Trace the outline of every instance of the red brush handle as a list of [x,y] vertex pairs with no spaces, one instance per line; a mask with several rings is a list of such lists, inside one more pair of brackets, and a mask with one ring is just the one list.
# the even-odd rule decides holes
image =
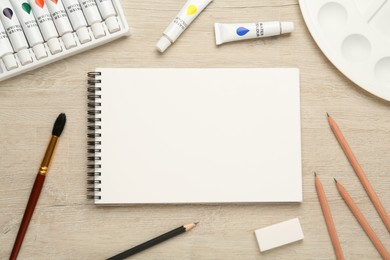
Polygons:
[[20,227],[11,253],[9,260],[16,260],[22,244],[24,238],[29,224],[36,206],[38,200],[45,180],[45,176],[40,174],[38,174],[35,180],[35,182],[28,201]]

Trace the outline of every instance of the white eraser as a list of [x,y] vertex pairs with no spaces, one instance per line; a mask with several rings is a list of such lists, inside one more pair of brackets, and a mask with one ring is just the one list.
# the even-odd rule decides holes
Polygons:
[[276,224],[263,228],[255,230],[255,233],[259,246],[261,252],[268,250],[297,241],[302,240],[304,237],[302,229],[298,217],[293,219]]

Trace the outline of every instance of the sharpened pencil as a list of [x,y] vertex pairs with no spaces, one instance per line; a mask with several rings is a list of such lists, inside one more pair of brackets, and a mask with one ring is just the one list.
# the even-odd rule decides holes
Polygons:
[[390,255],[374,231],[371,227],[368,222],[355,203],[352,198],[344,187],[335,179],[334,179],[336,184],[337,190],[355,217],[360,225],[363,229],[373,244],[374,246],[382,257],[387,260],[390,259]]
[[157,237],[125,251],[121,253],[107,259],[108,260],[121,260],[136,254],[153,246],[163,242],[169,239],[186,232],[194,228],[198,223],[197,221],[196,223],[192,223],[184,225],[172,230]]
[[346,156],[355,172],[366,192],[370,199],[383,222],[389,233],[390,231],[390,218],[380,200],[374,189],[371,185],[363,170],[344,136],[337,124],[335,120],[327,113],[328,121],[331,128],[334,134]]
[[336,256],[336,260],[344,260],[344,256],[334,224],[333,219],[327,200],[326,195],[321,182],[320,181],[316,173],[314,173],[315,177],[315,185],[318,197],[324,217],[325,221],[331,240]]

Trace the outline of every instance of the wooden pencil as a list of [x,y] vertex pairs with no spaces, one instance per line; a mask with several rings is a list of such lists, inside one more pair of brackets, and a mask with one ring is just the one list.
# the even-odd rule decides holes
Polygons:
[[317,193],[317,194],[321,207],[324,217],[330,238],[336,255],[336,259],[339,260],[344,260],[344,256],[334,224],[333,219],[327,200],[322,184],[319,179],[316,173],[314,173],[315,177],[315,185]]
[[368,222],[355,203],[345,188],[335,179],[334,178],[336,185],[337,189],[339,193],[353,214],[367,235],[379,253],[383,258],[384,259],[388,260],[390,259],[390,255],[374,231],[371,227]]
[[390,231],[390,218],[376,193],[365,174],[362,168],[356,158],[349,145],[337,124],[333,118],[327,113],[329,124],[333,132],[341,147],[349,161],[365,190],[383,222],[389,233]]
[[176,236],[186,232],[194,228],[198,223],[197,221],[196,223],[192,223],[184,225],[165,233],[157,237],[143,243],[127,250],[114,256],[107,259],[108,260],[122,260],[138,253],[149,248],[165,241]]

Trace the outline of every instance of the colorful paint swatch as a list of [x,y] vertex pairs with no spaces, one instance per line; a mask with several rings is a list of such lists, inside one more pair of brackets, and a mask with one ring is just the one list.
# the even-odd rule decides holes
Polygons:
[[3,10],[3,14],[8,18],[11,20],[13,16],[13,12],[10,8],[6,8]]
[[22,5],[22,9],[29,14],[31,13],[31,6],[27,3],[23,3]]
[[242,36],[246,35],[250,30],[244,27],[238,27],[236,31],[237,35]]
[[187,15],[192,15],[196,13],[197,11],[197,7],[194,5],[190,5],[189,7],[188,5],[187,11]]
[[44,0],[35,0],[35,2],[39,7],[43,8],[44,6]]

